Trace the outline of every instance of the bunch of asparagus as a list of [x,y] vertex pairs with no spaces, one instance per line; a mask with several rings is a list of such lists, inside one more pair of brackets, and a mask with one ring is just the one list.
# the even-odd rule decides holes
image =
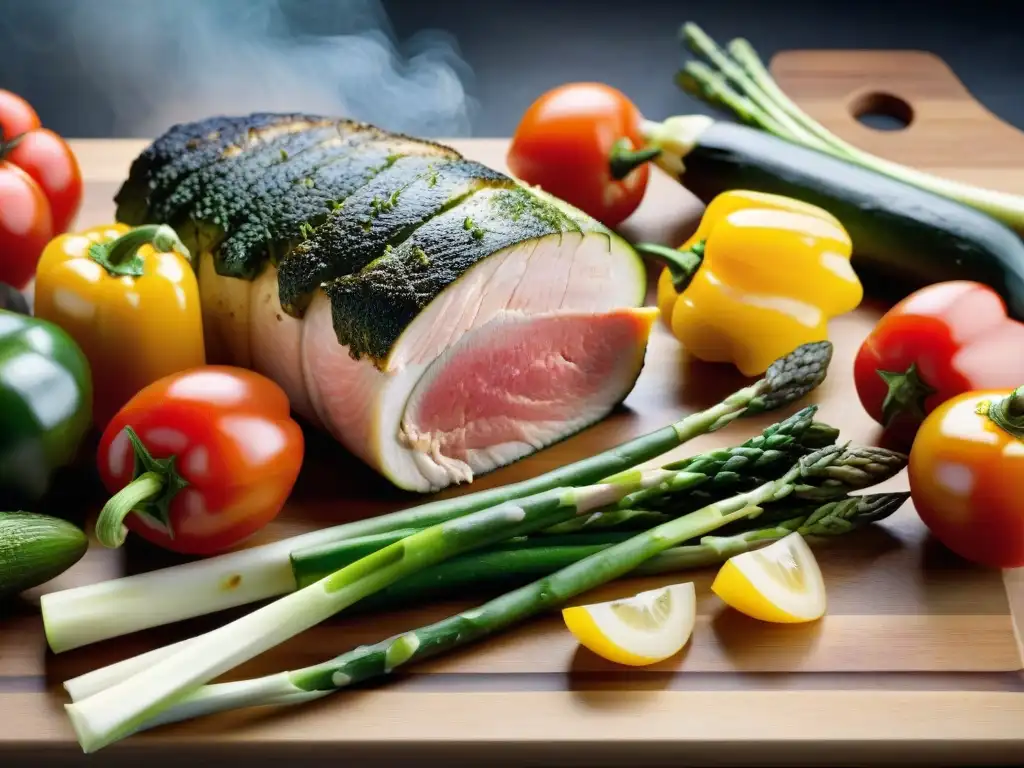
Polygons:
[[[838,444],[836,430],[813,419],[816,407],[806,407],[740,446],[645,470],[636,469],[657,442],[661,452],[742,416],[785,406],[811,391],[824,379],[832,347],[825,342],[806,345],[776,363],[762,379],[707,411],[684,419],[656,440],[650,436],[497,493],[496,503],[471,499],[495,497],[495,490],[460,498],[443,513],[430,505],[395,515],[368,534],[344,535],[288,549],[295,588],[291,593],[213,632],[94,671],[65,684],[74,702],[66,707],[84,750],[88,752],[155,725],[236,707],[300,703],[482,638],[628,573],[660,573],[720,562],[727,557],[796,531],[812,537],[843,533],[887,516],[905,501],[906,494],[850,495],[891,477],[905,466],[906,457],[883,449]],[[472,609],[310,667],[251,680],[211,685],[209,680],[357,602],[385,604],[467,586],[470,581],[515,588]]]
[[685,61],[676,74],[676,83],[685,91],[729,112],[742,121],[781,138],[839,158],[981,210],[1024,234],[1023,199],[1019,196],[944,178],[873,155],[841,139],[797,106],[780,88],[750,43],[738,37],[722,48],[696,24],[688,21],[680,30],[681,41],[700,59]]

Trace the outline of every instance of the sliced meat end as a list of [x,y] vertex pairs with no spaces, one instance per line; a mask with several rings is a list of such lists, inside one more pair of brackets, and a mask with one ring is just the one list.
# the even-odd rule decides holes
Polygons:
[[646,275],[642,263],[630,247],[599,233],[569,232],[537,238],[498,252],[476,264],[427,305],[411,323],[403,329],[386,362],[387,370],[399,370],[406,366],[427,364],[456,342],[469,330],[484,324],[505,311],[516,311],[527,314],[543,314],[559,309],[598,312],[620,307],[635,307],[643,304],[646,290]]
[[[544,203],[525,189],[517,186],[513,188],[489,187],[479,190],[458,204],[419,227],[397,247],[387,252],[357,273],[324,283],[323,288],[331,299],[338,339],[357,356],[368,356],[381,365],[392,353],[401,333],[426,307],[458,282],[473,274],[476,266],[511,248],[531,248],[543,238],[554,238],[559,241],[580,235],[580,228],[551,205]],[[490,291],[480,286],[479,297],[486,297]]]
[[208,363],[250,367],[251,360],[249,316],[251,295],[253,283],[247,280],[224,276],[217,273],[214,256],[208,252],[199,253],[198,282],[207,358]]
[[534,316],[508,311],[470,334],[435,360],[416,385],[402,416],[398,443],[412,454],[416,467],[432,485],[443,486],[453,482],[464,482],[555,443],[602,419],[629,394],[641,370],[651,327],[657,312],[654,308],[624,309],[603,313],[562,313]]
[[[279,303],[276,267],[269,264],[252,284],[249,305],[250,314],[248,324],[249,345],[252,369],[276,382],[287,394],[293,411],[302,416],[314,426],[322,426],[309,399],[301,359],[302,321],[286,314]],[[225,281],[235,278],[220,278]]]
[[[388,322],[398,324],[388,332],[398,337],[385,361],[358,356],[338,339],[336,311],[328,291],[317,291],[304,317],[302,340],[303,374],[311,403],[320,422],[347,448],[402,488],[424,492],[438,489],[455,482],[456,472],[441,473],[415,462],[424,456],[398,443],[402,417],[411,394],[434,361],[467,335],[508,313],[531,316],[559,313],[603,313],[644,304],[647,275],[636,253],[623,241],[600,232],[576,232],[541,236],[491,254],[470,267],[410,320],[396,315],[393,308],[382,308],[377,326],[386,330]],[[502,463],[508,463],[520,456],[510,456]]]

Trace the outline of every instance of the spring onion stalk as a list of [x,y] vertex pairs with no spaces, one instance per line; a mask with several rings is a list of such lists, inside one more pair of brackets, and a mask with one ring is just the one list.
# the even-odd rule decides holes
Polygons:
[[198,637],[129,678],[94,695],[65,706],[84,752],[91,753],[125,736],[180,696],[403,578],[462,553],[525,534],[615,503],[625,494],[666,481],[672,475],[686,475],[693,485],[706,482],[706,475],[657,469],[619,474],[615,481],[580,487],[562,487],[501,504],[426,528],[379,550],[233,622]]
[[[813,419],[818,406],[807,406],[737,446],[714,450],[665,465],[664,480],[649,488],[659,492],[654,498],[663,502],[667,492],[677,497],[694,495],[701,488],[710,488],[714,497],[689,508],[694,510],[717,498],[723,498],[780,476],[801,456],[835,442],[839,430]],[[537,546],[583,545],[616,543],[624,538],[621,528],[650,528],[676,517],[678,513],[610,508],[575,517],[537,532],[529,537],[514,537],[496,547],[508,550]],[[295,550],[290,555],[295,582],[301,587],[308,586],[332,572],[416,533],[416,529],[401,529]],[[169,654],[163,649],[156,650],[122,662],[120,668],[138,670]],[[86,677],[104,679],[105,670],[97,670]],[[693,482],[695,473],[705,478],[702,483]],[[629,472],[616,476],[629,480]],[[626,494],[623,498],[636,497],[635,492]]]
[[268,544],[168,568],[46,594],[40,600],[46,638],[52,651],[56,653],[140,630],[214,612],[293,592],[296,588],[289,561],[290,551],[340,540],[401,529],[421,529],[499,504],[562,486],[588,485],[618,472],[627,471],[697,437],[725,426],[735,419],[774,410],[801,398],[824,381],[833,351],[830,342],[815,342],[801,346],[771,365],[762,379],[733,393],[717,405],[600,454],[573,463],[528,480],[454,498],[435,501],[403,511],[333,527]]
[[[858,530],[885,519],[902,506],[910,495],[905,492],[851,496],[822,504],[766,505],[763,517],[777,517],[776,522],[766,521],[761,526],[728,535],[702,537],[698,543],[672,547],[653,556],[630,572],[630,576],[647,576],[687,571],[721,564],[730,557],[767,545],[797,531],[814,546],[827,539]],[[610,543],[570,542],[549,546],[546,539],[538,539],[541,543],[526,549],[497,546],[485,551],[469,554],[438,564],[416,576],[402,580],[364,601],[373,603],[375,608],[458,592],[466,588],[517,588],[529,581],[543,577],[608,548]],[[67,681],[64,686],[74,702],[85,698],[127,678],[163,657],[180,643],[98,669]],[[236,683],[205,686],[207,690],[236,690]],[[223,708],[234,708],[226,697]],[[781,507],[775,515],[770,514],[775,506]]]
[[719,75],[701,61],[689,61],[677,73],[675,79],[680,88],[701,98],[709,103],[726,106],[731,110],[744,122],[755,127],[760,127],[778,136],[788,138],[790,135],[786,128],[777,122],[757,105],[735,90]]
[[721,50],[714,41],[695,24],[688,22],[681,30],[682,37],[689,46],[702,55],[722,74],[727,82],[740,89],[746,99],[795,141],[810,147],[825,150],[829,145],[806,128],[772,100],[748,75],[744,69]]
[[[596,552],[538,580],[470,610],[464,611],[434,624],[392,637],[373,645],[362,646],[322,664],[247,681],[197,687],[165,709],[132,720],[129,734],[157,725],[239,707],[291,704],[317,698],[370,678],[386,675],[405,664],[437,655],[485,637],[563,603],[580,594],[638,569],[641,565],[682,542],[701,537],[732,522],[759,515],[764,508],[816,483],[823,469],[846,461],[848,446],[829,446],[800,459],[785,475],[752,490],[715,503]],[[854,471],[845,475],[854,484],[846,488],[828,482],[825,486],[833,496],[811,515],[824,520],[846,492],[882,482],[906,466],[906,457],[892,452],[879,452],[878,461],[866,466],[857,458]],[[118,690],[124,684],[115,684],[82,701],[87,704]]]
[[[917,187],[979,209],[1024,235],[1024,196],[997,191],[933,175],[868,153],[841,139],[800,109],[780,88],[748,41],[741,39],[732,40],[725,52],[695,24],[687,23],[682,30],[682,36],[689,47],[709,62],[710,67],[683,66],[683,74],[676,78],[680,85],[714,103],[725,106],[746,122],[752,122],[774,135],[849,161]],[[742,100],[721,97],[723,81],[730,83]]]

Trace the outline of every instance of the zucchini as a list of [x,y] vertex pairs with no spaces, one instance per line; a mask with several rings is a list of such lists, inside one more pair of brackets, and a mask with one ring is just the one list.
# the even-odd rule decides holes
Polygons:
[[987,284],[999,292],[1007,304],[1009,315],[1024,320],[1024,243],[1014,231],[985,213],[890,177],[747,126],[694,116],[668,119],[649,138],[665,150],[656,162],[706,204],[723,191],[740,189],[784,195],[819,206],[836,216],[850,233],[854,249],[853,265],[862,279],[884,295],[903,295],[924,285],[951,280],[971,280]]
[[0,599],[14,595],[51,580],[71,567],[84,555],[88,545],[87,537],[80,529],[71,523],[55,517],[23,511],[10,512],[0,512]]

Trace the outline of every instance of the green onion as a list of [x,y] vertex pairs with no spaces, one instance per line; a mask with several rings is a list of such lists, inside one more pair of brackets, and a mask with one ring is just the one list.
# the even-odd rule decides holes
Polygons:
[[552,488],[590,484],[617,473],[629,470],[699,436],[721,428],[738,418],[773,410],[793,402],[814,389],[825,378],[832,353],[830,342],[816,342],[799,347],[773,364],[762,379],[734,393],[712,408],[690,415],[669,426],[627,442],[615,448],[518,483],[429,503],[399,512],[316,531],[292,538],[178,566],[46,594],[40,599],[44,626],[50,649],[60,652],[125,634],[294,592],[297,587],[288,558],[293,550],[326,545],[346,539],[407,529],[421,529],[508,501],[523,498]]
[[684,89],[713,104],[725,108],[745,122],[759,127],[781,138],[818,150],[978,209],[1001,221],[1024,235],[1024,196],[1010,194],[944,178],[884,159],[857,148],[834,134],[801,109],[782,91],[749,42],[741,38],[731,41],[726,52],[695,24],[688,22],[682,27],[681,36],[689,47],[709,63],[686,61],[675,80]]
[[[765,507],[801,492],[821,500],[809,517],[812,522],[838,516],[838,529],[855,525],[849,518],[860,502],[845,499],[847,492],[885,481],[905,467],[906,456],[881,449],[829,446],[800,459],[784,476],[614,544],[490,602],[437,623],[350,652],[324,664],[249,681],[213,686],[200,685],[231,667],[211,664],[209,655],[239,663],[244,659],[222,647],[229,634],[219,629],[203,637],[223,636],[174,654],[120,682],[114,682],[67,707],[82,745],[87,753],[152,725],[230,708],[309,701],[366,679],[386,674],[403,665],[482,638],[630,572],[674,546],[743,519],[760,515]],[[382,556],[390,547],[335,573],[315,586],[334,580],[354,568],[362,572],[358,580],[343,579],[352,586],[390,568],[390,561]],[[570,492],[559,501],[583,511],[588,501],[598,506],[617,493],[615,488],[596,486]],[[250,628],[263,634],[247,640],[245,648],[265,649],[265,635],[279,636],[282,631],[263,620]],[[437,537],[423,539],[423,547],[432,550],[439,545]],[[93,678],[93,689],[116,678],[108,673],[105,679]],[[307,588],[274,604],[283,604],[314,588]],[[91,689],[80,682],[71,688],[82,694]],[[288,621],[296,619],[278,611],[274,619]],[[459,533],[470,539],[475,535],[469,526]],[[421,533],[392,546],[408,545]],[[415,548],[409,546],[405,558],[415,557]],[[649,473],[636,473],[636,483]],[[880,505],[867,505],[878,515]],[[162,683],[159,694],[152,687]],[[892,507],[892,499],[880,507]]]
[[360,600],[408,576],[461,553],[534,531],[615,503],[626,494],[673,479],[676,487],[707,482],[705,475],[658,469],[626,473],[611,482],[577,488],[562,487],[491,507],[420,530],[231,623],[189,641],[135,675],[66,708],[83,749],[90,753],[131,733],[181,695],[315,625]]

